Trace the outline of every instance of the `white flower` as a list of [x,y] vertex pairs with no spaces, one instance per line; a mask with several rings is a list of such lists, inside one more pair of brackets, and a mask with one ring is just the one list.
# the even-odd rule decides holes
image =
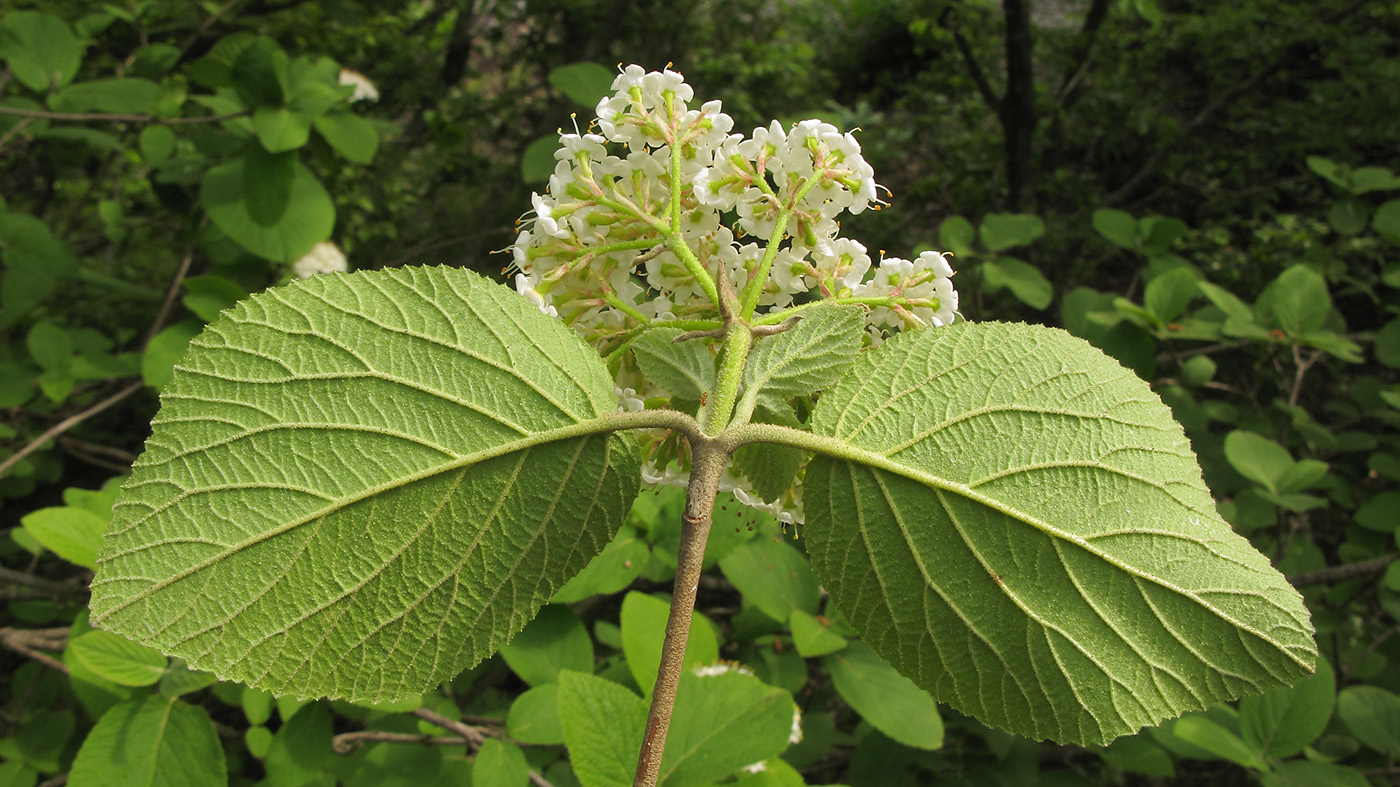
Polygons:
[[292,273],[299,278],[307,278],[316,274],[336,273],[348,271],[348,260],[341,250],[333,243],[328,241],[323,241],[315,245],[307,254],[295,261],[292,265]]
[[751,774],[756,774],[764,772],[767,770],[766,761],[760,761],[743,767],[742,770]]
[[525,297],[543,313],[551,317],[558,317],[558,313],[554,306],[549,303],[545,296],[540,293],[535,289],[541,279],[538,274],[532,274],[518,273],[515,278],[515,286],[519,294]]
[[791,729],[789,739],[789,744],[796,744],[801,742],[803,738],[803,733],[801,725],[801,710],[794,703],[794,708]]
[[347,69],[342,69],[339,74],[339,84],[345,86],[353,86],[354,90],[349,100],[352,103],[364,100],[375,102],[379,100],[380,95],[374,83],[358,72]]
[[619,411],[626,412],[640,411],[645,409],[645,404],[642,398],[639,397],[636,390],[632,388],[621,388],[615,387],[615,392],[619,401]]

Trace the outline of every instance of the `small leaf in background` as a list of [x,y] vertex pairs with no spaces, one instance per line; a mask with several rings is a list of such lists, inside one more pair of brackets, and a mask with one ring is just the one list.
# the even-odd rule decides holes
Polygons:
[[809,394],[830,387],[848,371],[859,353],[863,337],[864,312],[858,305],[815,306],[802,312],[802,319],[781,334],[756,339],[743,373],[744,401],[756,401],[759,396],[783,399]]
[[1347,198],[1333,203],[1327,215],[1327,220],[1332,229],[1341,235],[1354,235],[1364,230],[1367,225],[1369,217],[1367,205],[1363,201],[1353,198]]
[[1371,783],[1356,769],[1320,762],[1314,762],[1306,760],[1290,760],[1276,764],[1272,773],[1265,773],[1260,776],[1263,787],[1372,787]]
[[678,343],[672,341],[685,332],[680,329],[663,327],[646,330],[633,344],[632,348],[638,364],[647,379],[669,391],[674,396],[697,403],[703,394],[713,391],[715,386],[715,359],[702,340],[690,340]]
[[256,725],[248,728],[244,734],[244,741],[249,753],[255,758],[262,759],[267,756],[273,737],[271,730],[264,726]]
[[231,64],[229,76],[244,103],[251,107],[262,105],[280,105],[286,100],[289,90],[289,58],[275,41],[266,37],[259,37],[252,40],[238,52]]
[[367,164],[371,162],[377,151],[380,141],[379,134],[372,123],[350,112],[333,112],[316,118],[313,122],[313,126],[317,132],[335,151],[354,163]]
[[558,704],[565,739],[573,769],[583,787],[629,787],[632,783],[648,713],[647,702],[619,684],[595,676],[566,671],[560,674]]
[[1378,493],[1366,499],[1353,515],[1354,522],[1368,529],[1386,533],[1394,531],[1400,526],[1400,491],[1387,491]]
[[1244,430],[1234,430],[1225,437],[1224,446],[1226,458],[1238,473],[1274,492],[1279,492],[1279,482],[1294,464],[1294,460],[1287,450],[1275,442],[1256,433]]
[[1140,234],[1144,237],[1143,246],[1144,253],[1155,256],[1165,253],[1188,229],[1185,223],[1178,219],[1166,217],[1152,217],[1142,219],[1139,223]]
[[1370,748],[1392,758],[1400,756],[1400,696],[1378,686],[1358,685],[1344,688],[1337,698],[1337,713],[1354,737]]
[[1163,324],[1171,323],[1184,313],[1191,300],[1199,294],[1198,282],[1202,279],[1193,268],[1182,267],[1174,269],[1156,277],[1146,285],[1144,296],[1144,307]]
[[205,274],[200,276],[188,277],[184,283],[187,294],[181,299],[184,305],[207,323],[217,319],[221,312],[234,306],[240,300],[248,296],[247,289],[227,278],[214,274]]
[[303,707],[289,718],[285,717],[269,745],[265,763],[269,787],[303,787],[317,779],[324,771],[332,756],[333,730],[331,716],[321,703],[312,703]]
[[941,222],[938,230],[940,245],[957,256],[970,256],[974,255],[973,244],[976,238],[976,228],[966,218],[959,216],[952,216]]
[[1183,385],[1193,388],[1200,386],[1214,378],[1218,368],[1216,362],[1206,355],[1197,355],[1186,361],[1181,368],[1180,377]]
[[832,631],[816,617],[796,608],[792,613],[789,620],[794,645],[800,655],[806,658],[812,658],[835,652],[845,647],[848,643],[846,638]]
[[786,691],[765,684],[746,672],[722,665],[682,673],[661,767],[661,782],[670,787],[695,787],[712,783],[747,765],[776,756],[786,748],[793,733],[795,706],[791,695]]
[[564,584],[550,601],[557,604],[568,604],[575,603],[591,596],[615,593],[624,589],[641,573],[650,557],[650,550],[635,528],[629,525],[624,525],[610,544],[574,577]]
[[531,688],[520,695],[511,703],[506,722],[506,730],[510,737],[523,743],[539,745],[563,745],[565,741],[558,703],[559,687],[558,683],[548,683]]
[[161,330],[148,344],[142,357],[142,378],[147,385],[160,389],[171,380],[174,374],[174,366],[185,353],[190,341],[203,330],[204,324],[194,320],[186,320]]
[[26,515],[21,520],[22,526],[41,544],[68,562],[94,570],[102,536],[110,516],[101,516],[90,511],[69,506],[44,508]]
[[1400,189],[1400,180],[1390,170],[1383,167],[1371,166],[1363,166],[1351,171],[1350,183],[1354,194],[1360,195],[1374,191],[1386,191]]
[[[288,262],[300,258],[317,243],[329,239],[335,220],[335,206],[324,187],[293,154],[287,152],[288,160],[266,154],[237,158],[209,169],[204,175],[200,189],[200,201],[216,226],[244,249],[275,262]],[[276,177],[278,161],[289,161],[290,181]],[[286,183],[286,199],[274,199],[279,192],[271,188],[277,183]]]
[[75,77],[81,62],[82,46],[70,27],[63,20],[47,14],[29,11],[6,12],[0,23],[0,58],[6,61],[15,77],[26,87],[40,93],[66,85]]
[[54,94],[49,100],[49,107],[57,112],[70,113],[95,112],[142,115],[151,113],[160,93],[160,86],[151,80],[136,78],[114,78],[85,81],[73,84]]
[[[649,698],[653,690],[659,668],[667,618],[669,613],[669,603],[639,592],[628,592],[623,601],[620,617],[624,652],[628,666],[637,684]],[[686,648],[684,661],[686,668],[710,664],[718,660],[718,642],[710,623],[702,616],[692,616]]]
[[1393,319],[1380,328],[1375,337],[1374,348],[1376,359],[1386,366],[1392,368],[1400,368],[1400,319]]
[[1021,260],[1009,257],[1001,257],[983,262],[982,268],[986,283],[992,292],[1005,287],[1020,300],[1035,309],[1046,309],[1053,300],[1053,286],[1038,269]]
[[1372,216],[1372,227],[1379,233],[1394,243],[1400,243],[1400,199],[1392,199],[1381,204]]
[[601,99],[610,93],[612,84],[616,76],[615,72],[599,64],[590,62],[579,62],[557,67],[550,71],[547,78],[550,84],[571,100],[583,107],[593,109]]
[[515,744],[494,738],[488,738],[476,753],[472,769],[472,787],[527,787],[529,783],[529,768],[523,752]]
[[985,215],[979,229],[979,237],[983,245],[991,252],[1000,252],[1010,248],[1028,244],[1042,236],[1045,230],[1043,221],[1039,216],[1032,214],[1001,214],[994,213]]
[[1332,304],[1325,280],[1308,266],[1295,265],[1284,272],[1267,286],[1256,302],[1255,311],[1260,320],[1266,324],[1274,325],[1293,337],[1320,329],[1323,325]]
[[807,783],[797,769],[780,759],[770,759],[765,762],[763,770],[756,772],[744,771],[734,783],[736,787],[806,787]]
[[796,549],[784,541],[767,538],[756,538],[737,547],[718,562],[726,577],[743,595],[746,599],[776,621],[785,622],[796,609],[813,615],[817,612],[820,601],[820,589],[818,581],[805,557]]
[[1346,168],[1326,158],[1319,156],[1308,156],[1305,161],[1308,168],[1315,174],[1327,180],[1342,189],[1350,190],[1350,184]]
[[1109,209],[1098,209],[1092,215],[1091,222],[1094,229],[1103,237],[1116,245],[1131,250],[1138,250],[1138,224],[1131,215],[1119,210]]
[[534,620],[501,649],[501,654],[512,669],[522,679],[533,687],[557,681],[559,670],[567,669],[585,673],[593,672],[593,653],[592,642],[582,621],[567,607],[560,605],[551,605],[543,607]]
[[303,146],[309,141],[312,119],[292,108],[265,105],[255,108],[252,119],[259,143],[267,153],[277,154],[295,150]]
[[930,695],[894,669],[864,642],[854,641],[841,650],[823,658],[834,685],[845,701],[877,729],[900,743],[919,749],[936,750],[943,746],[944,725],[936,704]]
[[117,706],[107,712],[88,735],[74,761],[68,783],[74,787],[153,787],[175,784],[170,779],[177,778],[181,787],[223,787],[228,781],[223,748],[207,713],[201,708],[156,695]]
[[1171,756],[1160,746],[1153,742],[1150,736],[1145,734],[1119,737],[1105,748],[1098,751],[1104,761],[1125,771],[1166,778],[1174,777],[1174,765]]
[[1267,770],[1267,766],[1259,753],[1244,743],[1239,736],[1203,715],[1193,714],[1177,720],[1170,729],[1174,735],[1184,741],[1220,757],[1245,767],[1257,770]]
[[[17,728],[12,729],[8,737],[0,738],[0,757],[16,764],[26,766],[29,773],[36,771],[51,773],[61,770],[64,751],[76,727],[76,719],[71,712],[41,709],[34,711],[26,711],[22,721]],[[26,694],[31,699],[35,698],[33,694]],[[16,685],[16,692],[22,689]]]
[[554,170],[557,162],[554,156],[555,151],[559,149],[559,138],[555,133],[537,138],[527,146],[521,158],[521,177],[524,182],[530,184],[540,184],[548,181]]
[[1241,738],[1256,751],[1270,758],[1286,758],[1300,753],[1325,731],[1332,715],[1335,698],[1335,676],[1327,659],[1320,658],[1314,675],[1295,686],[1275,689],[1261,695],[1244,697],[1239,704]]
[[170,665],[160,679],[158,691],[165,697],[174,698],[205,688],[218,682],[217,677],[209,673],[190,669],[182,659],[172,659]]
[[120,686],[136,687],[153,685],[159,681],[167,668],[167,658],[158,651],[111,632],[92,630],[74,639],[68,644],[68,650],[77,661],[100,677]]
[[262,725],[270,719],[275,705],[275,700],[271,694],[260,690],[244,687],[240,697],[240,704],[250,725]]
[[66,370],[71,363],[74,350],[73,343],[68,332],[47,321],[41,321],[33,326],[28,333],[26,341],[30,356],[45,370]]

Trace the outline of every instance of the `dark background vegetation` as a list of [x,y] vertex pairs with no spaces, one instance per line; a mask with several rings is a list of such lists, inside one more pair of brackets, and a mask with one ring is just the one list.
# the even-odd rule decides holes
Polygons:
[[[1049,282],[1049,297],[1038,297],[985,234],[953,259],[968,319],[1016,319],[1070,327],[1150,379],[1186,426],[1226,516],[1305,590],[1339,691],[1350,685],[1400,689],[1392,662],[1400,657],[1394,527],[1400,519],[1400,400],[1395,369],[1400,363],[1400,259],[1393,176],[1371,189],[1350,177],[1363,166],[1400,171],[1400,5],[1382,0],[1005,0],[697,0],[418,0],[76,2],[9,0],[0,11],[41,10],[90,31],[79,80],[122,74],[136,49],[161,42],[180,49],[166,75],[181,75],[230,33],[267,35],[291,55],[324,55],[374,81],[381,99],[353,107],[378,127],[383,141],[369,164],[354,163],[317,142],[300,154],[336,203],[334,239],[358,270],[425,263],[462,265],[499,277],[531,190],[520,164],[529,143],[591,113],[551,86],[549,73],[569,63],[674,65],[704,99],[720,98],[740,129],[819,116],[857,133],[891,205],[845,221],[842,233],[893,255],[954,247],[956,215],[984,228],[987,215],[1034,214],[1042,224],[1014,253]],[[0,194],[8,211],[36,216],[76,257],[83,272],[0,326],[0,461],[24,451],[0,479],[0,524],[15,529],[31,511],[62,504],[64,488],[97,489],[138,454],[157,404],[154,388],[138,385],[140,356],[153,329],[206,315],[166,296],[172,282],[213,272],[251,292],[287,278],[286,264],[253,257],[208,225],[198,198],[200,166],[229,148],[208,124],[179,126],[193,175],[156,177],[134,149],[141,122],[48,119],[49,126],[101,129],[126,145],[118,151],[36,133],[35,116],[0,114]],[[1153,751],[1091,752],[1045,745],[1012,754],[952,721],[943,752],[876,756],[850,736],[804,768],[810,784],[1234,784],[1259,777],[1273,784],[1361,784],[1327,770],[1329,782],[1287,781],[1288,770],[1249,769],[1201,749],[1139,735]],[[39,691],[45,650],[63,644],[14,632],[66,627],[82,606],[84,571],[15,537],[2,549],[7,598],[0,734],[13,739],[38,710],[75,707],[61,688]],[[1326,325],[1295,331],[1262,305],[1254,310],[1259,332],[1222,329],[1229,308],[1193,289],[1174,313],[1155,312],[1143,293],[1156,277],[1183,266],[1252,305],[1297,264],[1325,281]],[[68,331],[78,344],[105,336],[111,374],[89,373],[59,397],[41,389],[46,366],[28,335],[41,321]],[[1398,782],[1395,758],[1348,724],[1340,710],[1298,761],[1336,764],[1374,785]],[[1300,490],[1267,489],[1223,443],[1233,430],[1251,431],[1328,470]],[[51,769],[9,745],[3,754],[56,786],[91,723],[80,710]],[[1180,220],[1163,245],[1105,230],[1120,215]],[[859,723],[814,668],[806,703],[827,703],[844,731],[859,733]],[[19,84],[0,72],[0,109],[39,110],[44,97]],[[235,778],[251,784],[264,774],[256,757],[231,758]],[[719,579],[711,614],[720,620],[739,597]],[[1400,697],[1385,711],[1400,746]],[[214,719],[238,728],[211,695]],[[616,605],[593,603],[590,615],[615,614]],[[508,672],[484,673],[509,693]],[[206,111],[190,103],[176,112],[193,117]]]

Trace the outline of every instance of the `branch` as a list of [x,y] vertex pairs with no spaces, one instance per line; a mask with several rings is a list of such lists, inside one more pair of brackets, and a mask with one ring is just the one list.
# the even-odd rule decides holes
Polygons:
[[63,646],[63,641],[44,636],[37,636],[40,632],[6,627],[0,629],[0,645],[8,649],[25,656],[61,673],[68,674],[68,668],[64,663],[46,654],[38,652],[37,648],[60,650]]
[[160,125],[178,125],[220,122],[251,115],[252,111],[248,110],[223,115],[165,118],[148,115],[100,113],[64,113],[41,110],[31,110],[12,107],[0,106],[0,114],[4,114],[37,119],[48,119],[75,122],[90,122],[97,121],[146,123]]
[[1110,0],[1093,0],[1080,31],[1075,49],[1072,53],[1059,90],[1055,97],[1055,102],[1060,105],[1061,112],[1073,104],[1072,96],[1077,97],[1080,93],[1075,91],[1087,70],[1091,59],[1090,56],[1098,34],[1110,10]]
[[12,584],[26,586],[42,592],[51,597],[74,600],[85,600],[89,594],[85,588],[56,581],[11,569],[0,567],[0,581]]
[[169,287],[164,301],[156,316],[148,330],[145,342],[146,346],[162,328],[189,270],[192,261],[193,251],[189,251],[183,258]]
[[[449,718],[426,708],[421,707],[411,712],[416,716],[429,722],[455,733],[465,741],[474,752],[485,742],[488,733],[484,730]],[[551,783],[546,780],[530,768],[528,775],[531,783],[538,787],[554,787]]]
[[397,733],[375,730],[368,730],[335,735],[332,741],[332,748],[337,754],[347,755],[364,743],[369,742],[414,743],[429,745],[470,745],[466,739],[453,736],[435,736],[420,734]]
[[1390,554],[1384,556],[1354,563],[1333,566],[1323,569],[1289,577],[1288,581],[1295,587],[1301,587],[1322,584],[1334,584],[1379,573],[1383,571],[1400,556],[1400,554]]
[[130,384],[116,393],[83,411],[65,419],[49,429],[15,453],[0,463],[0,477],[20,461],[50,441],[86,420],[106,410],[144,387],[144,383],[139,381]]
[[984,102],[995,112],[1000,112],[1001,100],[991,85],[977,60],[969,42],[957,28],[956,21],[953,17],[953,9],[949,6],[941,15],[939,21],[940,26],[949,31],[954,38],[955,43]]
[[[1161,165],[1183,142],[1241,95],[1251,92],[1262,82],[1284,68],[1302,51],[1313,42],[1312,38],[1296,40],[1292,45],[1283,48],[1280,54],[1260,71],[1228,87],[1211,101],[1183,126],[1178,137],[1159,146],[1153,154],[1129,180],[1106,198],[1103,204],[1110,206],[1121,204],[1134,194],[1152,176]],[[1352,4],[1321,20],[1318,24],[1336,24],[1369,3],[1373,0],[1357,0]]]

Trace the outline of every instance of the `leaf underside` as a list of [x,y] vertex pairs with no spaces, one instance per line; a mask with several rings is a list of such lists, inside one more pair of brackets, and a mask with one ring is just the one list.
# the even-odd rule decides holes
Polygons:
[[1310,620],[1301,598],[1258,552],[1220,520],[1188,442],[1164,405],[1139,378],[1084,342],[1056,329],[996,323],[962,324],[900,336],[864,356],[843,382],[824,395],[813,414],[812,429],[852,447],[847,458],[816,457],[806,472],[805,495],[809,556],[838,608],[882,656],[938,699],[994,725],[1035,738],[1096,745],[1185,711],[1295,682],[1312,670],[1316,655]]
[[526,624],[554,592],[612,540],[639,488],[639,461],[635,441],[599,432],[593,421],[617,408],[611,380],[596,353],[563,326],[505,288],[459,268],[415,268],[316,277],[255,296],[233,308],[196,338],[167,388],[144,453],[116,504],[100,558],[91,604],[94,623],[186,659],[193,666],[282,695],[339,697],[359,701],[388,701],[421,692],[495,651]]

